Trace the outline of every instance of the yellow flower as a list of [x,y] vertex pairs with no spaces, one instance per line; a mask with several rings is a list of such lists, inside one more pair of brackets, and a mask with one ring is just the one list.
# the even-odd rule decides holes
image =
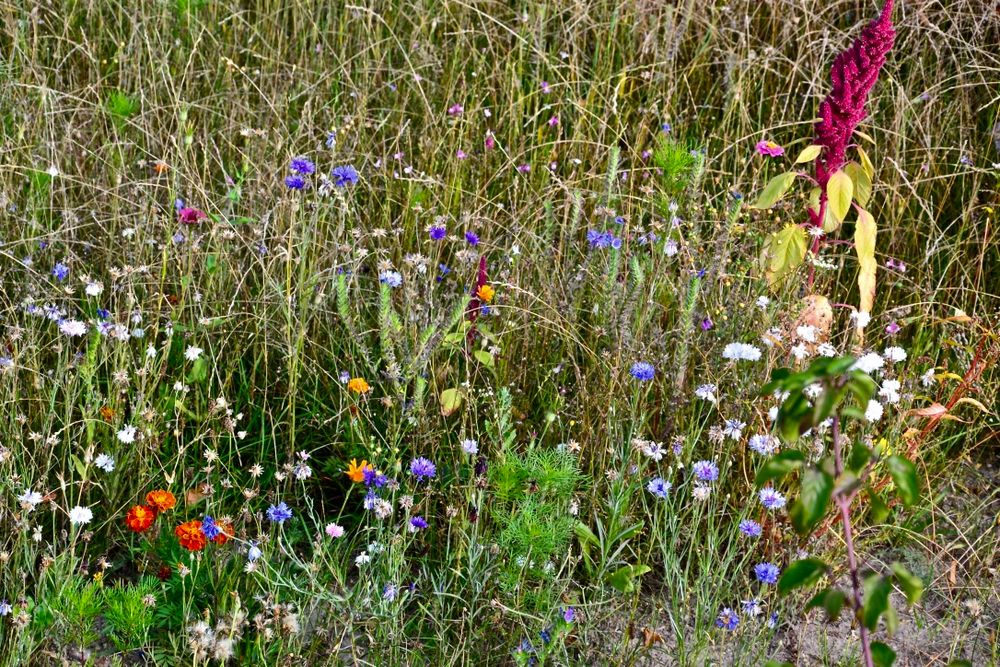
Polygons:
[[482,301],[486,303],[490,303],[495,295],[495,289],[488,285],[483,285],[477,290],[476,296]]
[[345,472],[352,482],[356,483],[360,483],[364,481],[364,472],[368,465],[367,461],[363,459],[359,465],[355,459],[351,459],[348,470]]
[[364,394],[370,391],[370,386],[365,379],[358,377],[350,379],[347,385],[348,390],[360,395],[360,394]]

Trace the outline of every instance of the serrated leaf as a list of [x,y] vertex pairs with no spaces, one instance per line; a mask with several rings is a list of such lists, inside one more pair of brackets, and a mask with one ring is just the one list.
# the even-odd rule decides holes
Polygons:
[[889,605],[889,596],[892,588],[888,578],[873,573],[864,579],[864,604],[861,614],[861,619],[864,625],[870,630],[875,630],[880,616],[885,612]]
[[900,563],[893,563],[891,567],[898,583],[903,590],[907,598],[908,602],[912,605],[918,603],[922,596],[924,585],[922,580],[918,577],[912,574]]
[[875,251],[877,230],[873,216],[862,208],[859,213],[854,236],[855,249],[859,262],[858,284],[860,296],[859,310],[866,313],[872,313],[876,287],[876,275],[877,265],[875,259]]
[[851,178],[843,170],[838,170],[831,175],[827,184],[827,205],[831,213],[837,222],[843,222],[850,210],[851,204],[854,194],[854,187]]
[[800,494],[789,510],[789,514],[796,531],[801,535],[807,535],[822,518],[828,508],[834,485],[834,480],[826,473],[816,468],[808,468],[803,471]]
[[858,163],[852,162],[847,164],[844,168],[845,173],[850,177],[853,184],[854,195],[854,199],[862,208],[866,207],[870,199],[872,191],[872,179]]
[[440,404],[441,414],[446,417],[457,411],[461,406],[463,402],[463,396],[459,388],[451,388],[442,391],[439,398]]
[[813,558],[807,558],[795,561],[784,571],[779,580],[777,586],[779,594],[784,595],[800,587],[811,585],[820,579],[827,570],[827,564],[821,560]]
[[804,260],[808,247],[808,239],[805,230],[800,226],[793,224],[788,224],[783,229],[771,234],[765,242],[763,258],[764,269],[769,284],[774,284],[796,269]]
[[870,646],[873,664],[877,667],[891,667],[896,659],[896,653],[889,646],[882,642],[873,642]]
[[800,164],[814,161],[820,154],[823,148],[824,147],[820,145],[813,144],[806,147],[801,151],[796,159],[794,164]]
[[783,197],[793,183],[796,176],[795,172],[785,172],[772,178],[761,192],[757,199],[751,206],[751,208],[760,209],[769,209]]
[[916,469],[913,463],[904,457],[897,455],[892,455],[887,460],[887,467],[896,487],[897,492],[905,505],[911,506],[919,500],[919,484]]

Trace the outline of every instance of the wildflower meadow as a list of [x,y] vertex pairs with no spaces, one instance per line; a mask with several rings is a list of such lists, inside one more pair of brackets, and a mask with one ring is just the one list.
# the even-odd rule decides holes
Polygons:
[[0,11],[0,665],[28,665],[989,665],[1000,664],[1000,244],[1000,11],[991,0],[141,0],[6,0]]

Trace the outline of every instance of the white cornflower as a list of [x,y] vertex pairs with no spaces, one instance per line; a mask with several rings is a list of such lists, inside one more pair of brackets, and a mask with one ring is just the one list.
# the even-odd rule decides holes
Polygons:
[[871,316],[868,312],[860,311],[853,311],[850,317],[855,323],[856,329],[864,329],[868,325],[871,320]]
[[702,501],[708,499],[711,493],[712,489],[710,485],[704,485],[698,484],[694,486],[692,492],[692,496],[697,500]]
[[907,358],[907,352],[901,347],[896,346],[886,347],[882,354],[886,360],[892,363],[900,362]]
[[806,345],[800,343],[793,346],[789,351],[796,360],[801,361],[809,357],[809,350]]
[[640,451],[647,457],[657,462],[663,459],[664,452],[662,446],[658,443],[653,441],[641,441]]
[[117,437],[119,441],[125,444],[130,444],[134,442],[136,437],[137,429],[134,425],[127,425],[117,432]]
[[715,404],[718,400],[716,396],[717,386],[713,384],[704,384],[697,387],[695,391],[695,396],[701,399]]
[[36,506],[42,502],[43,498],[42,494],[36,491],[30,489],[26,489],[23,494],[22,494],[16,498],[21,503],[22,507],[28,510],[29,512],[34,510]]
[[723,429],[723,434],[733,440],[739,440],[742,434],[743,429],[746,427],[746,423],[735,419],[729,419],[725,421]]
[[767,296],[761,295],[756,300],[756,306],[762,310],[766,310],[772,301]]
[[88,508],[80,506],[74,506],[69,513],[69,518],[72,525],[83,525],[89,523],[93,518],[93,512]]
[[461,443],[462,450],[469,455],[474,455],[478,453],[478,444],[476,440],[470,439],[464,439]]
[[366,552],[361,552],[355,559],[355,565],[359,568],[366,564],[370,562],[371,558]]
[[727,344],[722,353],[723,358],[733,361],[745,360],[748,361],[756,361],[760,359],[762,354],[760,349],[753,345],[735,342]]
[[833,357],[837,355],[837,350],[831,343],[825,342],[819,345],[816,350],[818,354],[824,357]]
[[796,334],[800,340],[810,343],[816,342],[816,338],[817,328],[811,325],[801,325],[796,328]]
[[874,400],[869,400],[864,416],[867,422],[877,422],[883,416],[884,410],[882,404]]
[[898,403],[900,399],[900,393],[901,383],[897,380],[884,380],[878,393],[881,398],[883,398],[886,403],[893,404]]
[[76,320],[71,319],[69,320],[63,320],[59,326],[62,333],[71,337],[76,337],[86,335],[88,328],[86,323]]
[[923,387],[929,387],[933,386],[936,382],[935,373],[935,368],[930,368],[922,374],[920,378],[920,382]]
[[95,458],[94,462],[95,466],[109,473],[113,472],[115,468],[115,461],[113,457],[103,453]]
[[185,351],[185,358],[189,361],[194,361],[198,359],[203,352],[203,348],[198,347],[194,346],[188,346]]
[[883,368],[884,364],[884,360],[882,356],[874,352],[870,352],[858,358],[852,366],[852,370],[860,370],[865,373],[870,374],[874,371]]
[[753,451],[766,456],[772,455],[778,451],[779,445],[778,439],[771,435],[758,435],[750,436],[748,443],[748,447]]
[[104,288],[102,283],[94,281],[91,281],[86,284],[85,289],[85,294],[94,297],[98,296],[102,293]]

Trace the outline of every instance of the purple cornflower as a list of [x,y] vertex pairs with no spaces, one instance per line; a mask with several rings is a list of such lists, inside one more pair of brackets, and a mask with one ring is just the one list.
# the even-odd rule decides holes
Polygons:
[[659,477],[655,477],[647,484],[647,490],[654,495],[662,499],[666,499],[668,497],[668,493],[672,487],[671,483]]
[[765,487],[760,490],[759,495],[760,502],[768,509],[772,510],[779,509],[785,506],[786,500],[784,496],[771,487]]
[[411,532],[415,532],[418,530],[426,529],[428,525],[427,521],[423,517],[418,515],[411,518],[409,522]]
[[574,622],[575,618],[575,610],[571,607],[566,607],[563,611],[563,619],[566,623],[570,623]]
[[301,175],[293,174],[286,177],[284,180],[285,185],[292,190],[303,190],[306,186],[305,179]]
[[720,611],[716,620],[716,626],[731,631],[735,630],[739,624],[739,619],[737,613],[732,609],[727,607]]
[[649,381],[653,379],[655,374],[655,369],[653,365],[647,362],[635,362],[631,367],[630,374],[635,378],[641,381]]
[[719,475],[719,467],[712,461],[703,460],[695,462],[691,467],[697,479],[703,482],[712,482],[717,480]]
[[713,328],[714,324],[712,320],[708,317],[705,317],[702,321],[700,325],[703,331],[707,331]]
[[436,476],[436,467],[434,463],[425,457],[417,457],[412,460],[410,466],[410,471],[412,475],[416,477],[418,482],[431,479]]
[[896,321],[892,321],[887,325],[885,329],[886,333],[890,335],[894,335],[900,331],[901,327]]
[[516,170],[520,173],[527,173],[531,171],[531,165],[529,164],[521,164],[516,167]]
[[331,179],[334,185],[341,188],[356,184],[359,180],[359,174],[353,166],[349,165],[341,165],[333,168],[331,172]]
[[430,227],[428,231],[430,239],[435,241],[439,241],[445,238],[447,231],[445,227],[439,225],[435,225]]
[[461,115],[464,111],[464,107],[460,104],[457,103],[448,108],[447,113],[453,116]]
[[297,174],[304,175],[309,175],[314,173],[316,168],[314,163],[305,156],[296,156],[291,160],[290,167],[291,171]]
[[762,583],[770,585],[773,585],[777,583],[780,570],[776,565],[768,562],[758,563],[754,568],[754,572],[757,579]]
[[51,274],[59,281],[63,281],[68,277],[70,270],[68,266],[61,262],[58,262],[53,268]]
[[276,505],[271,505],[268,509],[266,513],[269,520],[276,523],[281,524],[292,517],[292,511],[283,500]]
[[479,244],[480,240],[479,236],[475,232],[469,231],[465,231],[464,237],[468,244],[472,246],[476,246]]
[[750,519],[743,519],[739,525],[739,530],[745,535],[752,538],[757,538],[761,536],[762,532],[762,528],[760,524]]
[[208,540],[214,540],[222,531],[211,516],[206,515],[203,520],[201,526],[201,531]]

